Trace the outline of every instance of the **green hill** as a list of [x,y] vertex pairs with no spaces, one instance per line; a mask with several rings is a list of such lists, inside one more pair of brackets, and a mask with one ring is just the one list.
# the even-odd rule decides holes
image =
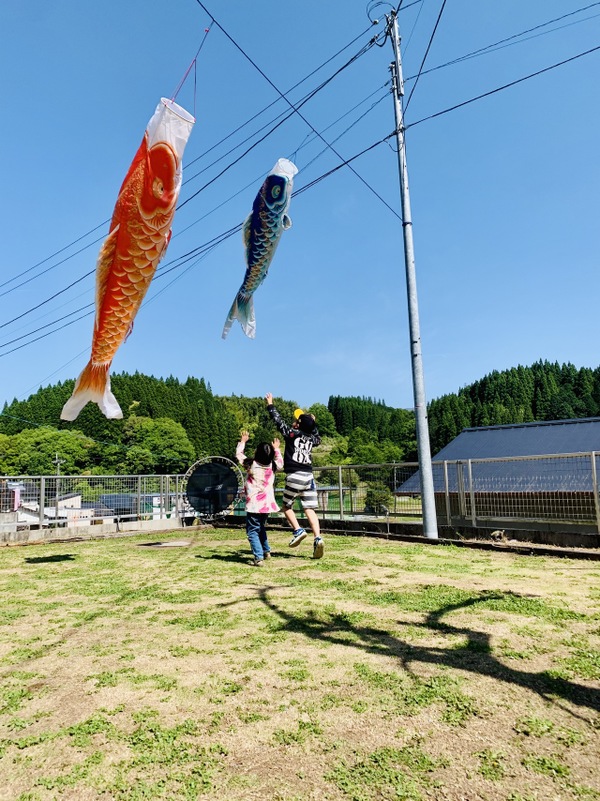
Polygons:
[[[262,398],[215,396],[206,380],[190,377],[185,382],[172,377],[164,379],[137,373],[130,375],[123,373],[111,376],[112,387],[124,412],[124,420],[107,420],[94,404],[87,405],[74,423],[60,422],[60,411],[73,390],[73,380],[40,389],[26,400],[5,404],[0,417],[0,474],[35,474],[55,472],[56,453],[64,460],[62,472],[121,473],[183,472],[195,459],[209,455],[233,456],[240,431],[248,430],[251,435],[250,445],[277,435]],[[540,361],[529,367],[520,366],[504,371],[495,371],[474,383],[430,402],[429,421],[432,451],[434,455],[466,427],[598,416],[600,408],[600,370]],[[315,464],[366,463],[416,460],[415,421],[413,411],[387,406],[384,401],[366,397],[331,396],[327,406],[317,403],[308,409],[315,414],[324,442],[315,452]],[[277,398],[276,403],[285,418],[291,419],[296,401]]]

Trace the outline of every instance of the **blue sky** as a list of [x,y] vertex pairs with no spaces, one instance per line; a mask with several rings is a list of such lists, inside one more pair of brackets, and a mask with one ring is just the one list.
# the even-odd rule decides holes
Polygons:
[[[413,406],[397,161],[392,144],[381,144],[351,163],[374,192],[345,167],[291,200],[292,229],[284,233],[267,279],[255,295],[257,339],[248,340],[237,323],[223,342],[222,325],[245,271],[241,234],[236,233],[201,259],[180,263],[179,258],[243,221],[264,178],[279,157],[292,158],[299,168],[296,191],[341,163],[308,126],[323,134],[346,160],[386,137],[395,127],[389,87],[390,42],[368,49],[301,108],[304,119],[295,114],[177,212],[170,246],[129,337],[117,353],[111,370],[206,379],[215,394],[261,396],[268,391],[301,404],[326,403],[330,395],[371,396],[394,406]],[[492,372],[543,359],[596,368],[600,277],[598,250],[600,169],[598,160],[600,51],[452,112],[421,123],[406,131],[426,393],[429,401]],[[25,398],[40,387],[77,376],[89,358],[93,315],[66,326],[94,300],[94,264],[122,181],[160,96],[172,97],[212,21],[196,0],[83,3],[78,0],[4,0],[0,7],[0,67],[4,80],[4,112],[0,135],[3,157],[3,240],[0,297],[0,401]],[[266,1],[226,4],[205,0],[209,13],[280,91],[286,92],[354,40],[353,44],[288,95],[293,104],[333,75],[385,26],[370,26],[364,2],[308,0],[295,4]],[[176,99],[198,117],[184,157],[182,204],[256,142],[290,106],[214,23],[198,55],[196,92],[192,72]],[[600,3],[482,55],[421,75],[406,113],[406,125],[600,45]],[[584,7],[587,3],[570,0],[506,0],[502,3],[450,0],[444,10],[425,65],[425,71]],[[442,3],[423,0],[399,12],[405,79],[417,74]],[[232,132],[274,102],[270,108],[231,137]],[[382,15],[392,6],[379,4],[371,16]]]

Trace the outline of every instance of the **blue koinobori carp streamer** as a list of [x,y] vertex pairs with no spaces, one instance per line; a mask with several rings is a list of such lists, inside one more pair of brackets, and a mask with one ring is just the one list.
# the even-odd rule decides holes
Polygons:
[[266,178],[254,201],[252,211],[243,224],[243,236],[247,267],[243,282],[231,307],[222,332],[222,338],[226,339],[235,319],[239,320],[245,334],[250,338],[255,338],[256,326],[253,299],[253,294],[265,279],[283,230],[289,229],[292,223],[287,213],[291,198],[293,185],[293,178],[299,170],[289,159],[281,158]]

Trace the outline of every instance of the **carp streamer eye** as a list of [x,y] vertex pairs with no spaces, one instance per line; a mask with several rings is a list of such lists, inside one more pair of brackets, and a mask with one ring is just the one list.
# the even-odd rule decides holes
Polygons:
[[271,193],[273,198],[277,198],[280,194],[281,192],[281,188],[279,185],[275,185],[272,189]]

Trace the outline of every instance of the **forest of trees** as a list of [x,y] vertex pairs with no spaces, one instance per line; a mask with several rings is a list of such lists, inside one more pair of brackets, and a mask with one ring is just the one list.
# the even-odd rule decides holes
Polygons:
[[431,447],[434,454],[454,438],[465,428],[539,421],[572,419],[598,416],[600,409],[600,367],[578,369],[571,364],[560,364],[540,361],[529,367],[520,366],[501,372],[495,371],[478,381],[461,389],[455,394],[444,395],[429,404],[429,419]]
[[[238,396],[216,397],[204,379],[190,378],[183,382],[172,377],[161,379],[139,374],[113,374],[112,387],[124,412],[124,420],[106,420],[95,404],[87,405],[73,424],[60,421],[60,411],[73,390],[73,380],[40,389],[26,400],[5,404],[0,417],[0,475],[53,474],[59,455],[62,474],[137,474],[185,472],[196,459],[210,455],[233,457],[239,433],[246,428],[251,434],[250,446],[259,441],[272,439],[276,434],[263,399]],[[538,362],[529,367],[520,366],[501,372],[495,371],[475,383],[430,402],[429,423],[433,455],[467,427],[598,416],[600,408],[600,368],[577,368],[568,364]],[[374,398],[331,396],[327,405],[315,403],[308,410],[316,416],[323,443],[313,454],[317,465],[359,464],[417,460],[415,422],[412,410],[393,408]],[[285,418],[291,420],[297,402],[276,397],[275,403]]]

